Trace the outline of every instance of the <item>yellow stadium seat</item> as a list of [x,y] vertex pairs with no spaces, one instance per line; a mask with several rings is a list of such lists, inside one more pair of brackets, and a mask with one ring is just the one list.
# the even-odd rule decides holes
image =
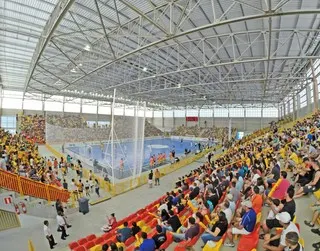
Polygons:
[[102,251],[102,246],[101,245],[97,245],[93,247],[89,250],[92,251]]
[[141,229],[142,232],[146,232],[147,233],[151,231],[151,228],[150,227],[146,225],[147,226],[143,226]]
[[217,244],[213,247],[212,248],[208,242],[207,243],[202,250],[205,251],[219,251],[222,245],[223,241],[223,239],[221,239],[217,242],[214,243]]
[[145,222],[141,220],[137,222],[137,227],[138,225],[141,229],[144,225],[145,227]]
[[260,211],[257,215],[256,220],[256,224],[260,223],[261,219],[261,213]]
[[301,236],[299,239],[299,242],[303,248],[305,247],[305,243],[303,238]]
[[318,190],[315,192],[314,191],[314,195],[319,201],[320,197],[320,189]]
[[116,244],[118,248],[123,247],[121,248],[125,249],[125,247],[124,243],[120,242],[117,242]]

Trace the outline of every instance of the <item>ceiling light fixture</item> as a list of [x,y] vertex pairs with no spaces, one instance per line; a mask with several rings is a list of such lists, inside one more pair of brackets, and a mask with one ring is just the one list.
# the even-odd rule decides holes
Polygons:
[[147,67],[143,67],[143,71],[146,72],[148,70]]
[[91,49],[90,45],[86,45],[84,48],[84,50],[88,51],[92,50]]

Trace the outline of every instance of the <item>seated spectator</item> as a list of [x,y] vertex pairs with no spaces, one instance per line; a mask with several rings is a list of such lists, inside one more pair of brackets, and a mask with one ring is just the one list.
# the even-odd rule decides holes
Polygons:
[[148,239],[147,234],[148,233],[142,232],[141,236],[143,240],[142,244],[140,246],[139,250],[142,251],[155,251],[156,247],[155,241],[151,238],[152,239]]
[[161,212],[160,216],[162,221],[167,221],[170,217],[168,213],[164,208]]
[[279,234],[275,235],[266,234],[264,238],[264,242],[263,247],[266,250],[274,251],[278,251],[287,250],[286,248],[288,248],[286,241],[286,234],[294,232],[297,236],[298,242],[299,238],[299,231],[296,225],[292,222],[291,223],[291,218],[290,214],[286,212],[283,212],[276,215],[276,218],[282,226],[283,227],[283,231]]
[[102,251],[108,251],[109,247],[108,244],[104,244],[102,247]]
[[224,212],[220,212],[218,215],[219,218],[217,222],[213,225],[211,230],[208,228],[204,229],[207,233],[202,234],[201,238],[205,245],[207,242],[208,241],[212,241],[216,242],[220,240],[227,230],[228,228],[228,222],[226,216]]
[[110,251],[123,251],[123,247],[122,247],[117,248],[119,247],[115,244],[117,243],[111,242],[110,245]]
[[252,205],[251,201],[244,201],[242,204],[244,211],[245,209],[245,214],[242,216],[240,224],[235,223],[233,227],[227,231],[227,239],[229,240],[228,244],[227,242],[223,245],[230,247],[234,247],[235,245],[233,241],[233,235],[239,234],[242,235],[247,235],[251,233],[254,229],[256,222],[256,214],[254,210],[252,209]]
[[317,220],[320,214],[320,198],[317,203],[316,203],[311,206],[314,211],[313,214],[312,220],[310,221],[305,220],[304,222],[307,226],[312,227],[314,227]]
[[130,228],[128,226],[128,222],[124,222],[123,225],[124,227],[120,229],[117,230],[117,239],[119,242],[123,242],[124,243],[128,238],[132,236],[131,234],[132,232]]
[[198,223],[197,225],[195,218],[191,217],[188,220],[188,228],[181,227],[180,229],[182,233],[172,233],[174,238],[174,241],[179,242],[183,240],[187,240],[189,241],[194,237],[198,235],[200,231],[200,227]]
[[139,226],[138,227],[136,222],[132,222],[131,235],[134,236],[141,231],[141,229]]
[[268,213],[267,219],[275,219],[276,213],[277,215],[280,210],[280,200],[278,199],[272,199],[271,202],[270,207],[271,207],[274,209],[270,209]]
[[[293,199],[294,194],[294,190],[293,188],[289,188],[286,194],[285,200],[281,201],[281,203],[278,208],[272,205],[270,204],[272,204],[270,200],[267,200],[267,204],[271,205],[271,210],[276,214],[279,212],[279,213],[286,212],[291,216],[291,220],[293,220],[295,215],[296,207],[295,201]],[[268,219],[264,221],[263,225],[263,229],[264,233],[269,233],[270,230],[274,228],[280,228],[283,226],[279,223],[279,219]],[[263,235],[261,235],[260,238],[263,239]]]
[[294,198],[298,198],[302,196],[316,191],[320,189],[320,169],[319,165],[314,162],[308,162],[308,164],[310,164],[314,170],[312,181],[307,184],[299,189],[294,197]]
[[271,197],[273,198],[280,199],[280,200],[284,199],[286,192],[290,186],[291,185],[289,180],[287,180],[287,172],[283,171],[281,171],[281,175],[280,178],[282,179],[278,187],[276,188]]
[[107,215],[107,221],[108,221],[107,225],[106,225],[102,227],[102,231],[107,232],[108,232],[112,229],[113,229],[117,222],[116,218],[114,213],[112,213],[110,219]]
[[159,249],[162,244],[166,242],[167,238],[165,233],[162,231],[162,227],[159,225],[156,226],[157,233],[151,238],[153,239],[155,243],[156,249]]
[[167,230],[171,232],[177,232],[178,229],[182,226],[180,220],[178,216],[174,214],[174,213],[171,209],[169,212],[170,218],[162,223],[163,231],[165,234],[166,230]]
[[252,205],[252,207],[255,211],[257,215],[260,211],[261,213],[261,209],[263,205],[263,199],[259,189],[258,186],[254,186],[253,190],[254,192],[251,199]]

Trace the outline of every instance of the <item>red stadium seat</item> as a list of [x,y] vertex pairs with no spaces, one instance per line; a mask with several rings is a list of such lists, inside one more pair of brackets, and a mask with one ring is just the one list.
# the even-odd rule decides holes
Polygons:
[[104,238],[103,237],[99,237],[95,239],[94,242],[96,245],[101,244],[104,240]]
[[166,234],[167,238],[166,242],[161,245],[159,249],[159,250],[166,249],[168,248],[173,241],[173,235],[168,233]]
[[126,249],[124,250],[129,251],[134,251],[136,247],[134,246],[136,245],[131,245],[130,247],[126,247]]
[[96,235],[94,234],[92,234],[86,237],[87,241],[90,241],[96,238]]
[[149,224],[149,225],[151,229],[156,227],[156,226],[158,223],[157,219],[155,217]]
[[114,233],[109,232],[107,233],[106,233],[101,236],[104,240],[108,240],[113,234]]
[[257,247],[259,241],[259,237],[260,223],[256,224],[254,231],[248,235],[242,235],[240,239],[237,247],[237,251],[245,251],[253,249]]
[[132,236],[126,240],[125,243],[124,243],[126,247],[130,246],[135,240],[135,237]]
[[87,239],[85,238],[81,238],[83,239],[79,239],[78,242],[78,243],[80,246],[86,243],[87,243]]
[[68,245],[71,250],[72,250],[79,246],[80,245],[76,242],[71,242],[73,243],[69,243]]
[[78,247],[73,250],[75,251],[87,251],[85,247],[83,246],[78,246]]
[[88,241],[90,242],[85,243],[83,246],[88,250],[92,247],[96,246],[94,245],[96,244],[92,241]]
[[175,248],[174,251],[183,251],[187,250],[188,247],[191,247],[195,245],[198,240],[200,236],[200,232],[198,235],[193,238],[189,241],[186,240],[179,243],[178,244]]

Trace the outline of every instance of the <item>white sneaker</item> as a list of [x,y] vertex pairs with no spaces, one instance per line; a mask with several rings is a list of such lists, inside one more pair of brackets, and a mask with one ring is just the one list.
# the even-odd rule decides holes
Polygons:
[[235,244],[233,243],[224,243],[224,246],[229,247],[235,247]]

